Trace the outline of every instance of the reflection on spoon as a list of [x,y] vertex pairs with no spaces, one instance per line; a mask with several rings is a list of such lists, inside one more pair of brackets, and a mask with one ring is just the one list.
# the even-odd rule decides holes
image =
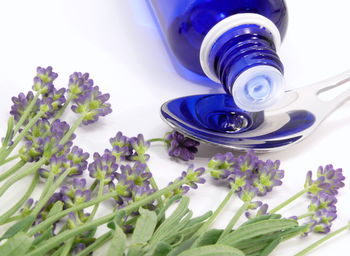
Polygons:
[[163,119],[173,128],[199,141],[239,150],[253,149],[264,152],[279,150],[291,145],[300,141],[312,133],[319,124],[332,112],[350,97],[350,90],[346,90],[330,100],[325,101],[321,100],[319,96],[325,93],[334,92],[338,88],[344,87],[344,84],[350,81],[350,71],[331,79],[292,91],[287,92],[277,109],[264,112],[249,112],[239,109],[234,103],[231,96],[226,94],[212,94],[188,96],[166,102],[161,108],[161,114]]

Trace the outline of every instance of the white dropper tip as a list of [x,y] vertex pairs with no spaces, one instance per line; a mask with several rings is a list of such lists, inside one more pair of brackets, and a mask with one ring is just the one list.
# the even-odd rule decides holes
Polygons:
[[271,66],[265,65],[260,65],[252,67],[240,74],[234,83],[231,92],[234,100],[238,107],[244,110],[252,112],[257,112],[265,110],[270,107],[274,105],[277,101],[281,94],[284,89],[284,83],[285,85],[283,74],[277,69]]

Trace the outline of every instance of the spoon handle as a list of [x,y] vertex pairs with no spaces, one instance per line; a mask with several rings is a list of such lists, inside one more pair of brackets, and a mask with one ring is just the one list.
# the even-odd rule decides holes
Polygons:
[[297,100],[299,105],[301,100],[306,107],[308,109],[319,116],[325,116],[332,112],[347,100],[350,99],[350,70],[349,70],[338,75],[320,82],[316,83],[312,85],[301,88],[297,90],[299,95],[302,99]]

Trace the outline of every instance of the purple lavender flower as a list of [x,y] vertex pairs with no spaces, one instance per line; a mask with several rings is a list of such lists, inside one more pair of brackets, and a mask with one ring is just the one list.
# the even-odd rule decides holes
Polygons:
[[201,144],[200,143],[190,138],[186,137],[180,133],[176,131],[174,131],[166,135],[165,140],[167,141],[168,147],[168,155],[174,157],[179,158],[185,161],[192,160],[195,158],[195,154],[197,153],[198,149],[197,147]]
[[151,179],[152,175],[151,173],[146,171],[146,165],[139,162],[136,162],[132,167],[129,165],[121,165],[120,167],[121,173],[116,173],[115,176],[119,181],[119,175],[125,175],[126,179],[133,182],[133,185],[143,187],[147,187],[151,184],[149,180]]
[[25,204],[24,204],[22,209],[20,210],[21,216],[25,217],[31,214],[33,205],[34,203],[34,201],[31,197],[30,200],[29,198]]
[[315,212],[315,213],[311,218],[308,223],[308,227],[305,231],[304,235],[306,235],[311,232],[318,233],[322,233],[324,234],[330,232],[332,225],[333,221],[337,218],[337,213],[336,209],[322,209]]
[[71,97],[72,97],[74,102],[80,95],[82,95],[88,91],[92,88],[94,83],[93,80],[89,78],[89,74],[87,73],[82,74],[81,72],[75,72],[69,77],[69,81],[68,88],[69,86],[68,92],[70,96]]
[[[156,191],[148,186],[135,186],[135,187],[133,190],[133,202],[135,202],[139,201],[152,194]],[[156,206],[155,207],[154,202],[150,202],[145,205],[142,207],[151,210],[155,210]]]
[[75,145],[67,155],[66,153],[66,158],[67,160],[64,165],[66,169],[70,168],[70,172],[69,176],[71,177],[74,176],[78,176],[82,175],[83,171],[87,169],[87,164],[88,166],[87,160],[89,157],[89,153],[85,152],[80,148],[76,146]]
[[111,154],[107,152],[105,152],[102,156],[97,153],[94,153],[93,158],[94,158],[94,162],[90,163],[88,167],[88,169],[90,177],[94,178],[98,180],[103,180],[105,184],[107,184],[111,182],[114,178],[114,176],[118,168],[118,164],[116,162],[116,157]]
[[74,102],[75,104],[72,105],[72,109],[74,113],[80,114],[84,116],[82,124],[87,125],[96,122],[100,117],[105,116],[112,112],[111,106],[108,102],[110,95],[108,94],[103,94],[99,91],[99,87],[95,86],[89,90],[85,91],[85,93],[80,95]]
[[259,196],[263,196],[272,191],[273,187],[282,185],[282,180],[284,176],[284,171],[279,169],[280,163],[280,161],[277,161],[273,162],[270,160],[265,161],[267,162],[259,161],[257,169],[254,174],[253,179],[253,184],[257,187],[259,191],[258,194]]
[[137,137],[133,137],[129,139],[129,144],[130,142],[131,147],[135,152],[135,154],[131,156],[131,159],[135,161],[142,161],[142,162],[146,161],[151,157],[147,154],[145,154],[148,149],[150,146],[150,142],[144,140],[144,136],[142,134],[138,134]]
[[24,139],[24,145],[20,148],[19,152],[21,159],[27,162],[31,162],[38,161],[41,157],[42,156],[44,151],[47,134],[49,134],[50,130],[50,124],[48,120],[46,119],[40,119],[42,120],[38,120],[36,124],[32,127]]
[[19,153],[22,160],[29,162],[37,161],[45,154],[50,155],[54,153],[58,155],[69,150],[72,143],[72,141],[75,137],[74,133],[70,138],[68,142],[67,142],[62,145],[60,142],[70,128],[68,123],[57,120],[52,123],[51,128],[48,119],[41,119],[32,127],[24,139],[24,145],[20,148]]
[[118,131],[120,132],[117,132],[116,136],[112,138],[110,138],[110,144],[113,146],[112,153],[116,158],[118,163],[119,162],[125,160],[130,157],[133,153],[133,149],[130,143],[130,139],[122,134],[122,132]]
[[268,204],[260,204],[262,205],[258,206],[257,210],[254,216],[251,212],[247,211],[245,214],[248,219],[256,217],[260,216],[267,215],[268,211],[268,206],[269,208]]
[[60,192],[62,196],[62,200],[65,204],[65,208],[69,208],[74,206],[88,201],[91,200],[91,191],[87,188],[86,187],[86,180],[82,178],[83,179],[73,179],[73,180],[72,184],[67,186],[67,185],[61,187]]
[[205,183],[205,179],[202,177],[205,172],[205,168],[201,167],[201,168],[194,169],[194,165],[193,164],[188,167],[187,171],[182,172],[181,179],[185,179],[187,181],[186,184],[187,185],[194,189],[196,189],[198,188],[198,184],[203,184]]
[[252,185],[248,184],[245,184],[237,193],[240,199],[244,202],[251,202],[257,194],[258,193],[258,189]]
[[[190,187],[185,185],[182,185],[177,188],[171,191],[164,195],[166,198],[170,198],[177,195],[185,195],[190,189]],[[171,182],[167,185],[169,186],[175,183],[173,182]],[[177,181],[180,179],[175,180]]]
[[232,172],[232,168],[235,163],[235,159],[234,155],[230,152],[223,154],[219,153],[215,155],[210,160],[208,164],[208,167],[210,171],[211,176],[215,179],[218,180],[224,180],[228,178],[228,177]]
[[45,68],[39,67],[37,69],[37,75],[34,79],[34,81],[33,90],[42,94],[46,94],[51,92],[53,88],[53,81],[57,78],[58,74],[52,71],[52,67],[48,66],[50,67]]
[[[15,121],[19,121],[24,112],[29,105],[33,100],[34,99],[34,95],[32,91],[29,91],[26,96],[24,93],[21,93],[17,96],[19,97],[12,97],[13,106],[12,104],[11,109],[10,113],[14,118]],[[35,105],[34,108],[29,117],[33,117],[35,113],[38,109],[38,105]]]
[[327,165],[324,167],[320,166],[318,169],[316,178],[314,181],[312,178],[312,173],[310,170],[307,174],[305,185],[305,188],[307,188],[309,194],[317,195],[320,193],[326,193],[331,195],[335,195],[338,194],[338,190],[343,187],[344,187],[344,183],[342,182],[346,179],[345,178],[342,172],[342,169],[334,169],[332,165]]
[[253,171],[257,169],[259,161],[259,159],[258,157],[253,150],[249,150],[245,155],[242,155],[238,156],[236,162],[237,160],[236,168],[237,168],[242,172],[244,172],[248,170]]
[[65,92],[66,94],[66,89],[62,88],[58,90],[57,89],[53,87],[51,91],[43,96],[41,100],[38,101],[38,105],[39,104],[41,109],[43,109],[43,107],[48,108],[46,109],[44,117],[46,118],[50,118],[56,115],[56,114],[63,106],[66,101]]
[[323,192],[316,196],[315,195],[311,195],[310,198],[310,203],[308,209],[311,212],[315,212],[322,209],[333,209],[336,207],[337,199],[334,195],[330,195]]

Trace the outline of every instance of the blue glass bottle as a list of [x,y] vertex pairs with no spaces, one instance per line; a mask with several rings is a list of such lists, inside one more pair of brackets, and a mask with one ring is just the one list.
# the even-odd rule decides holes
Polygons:
[[255,112],[261,111],[273,105],[283,90],[284,80],[283,75],[284,69],[277,52],[286,31],[288,18],[286,6],[283,0],[148,0],[158,20],[161,29],[169,48],[179,63],[192,72],[206,76],[212,80],[222,84],[226,92],[232,95],[237,106],[245,110]]

